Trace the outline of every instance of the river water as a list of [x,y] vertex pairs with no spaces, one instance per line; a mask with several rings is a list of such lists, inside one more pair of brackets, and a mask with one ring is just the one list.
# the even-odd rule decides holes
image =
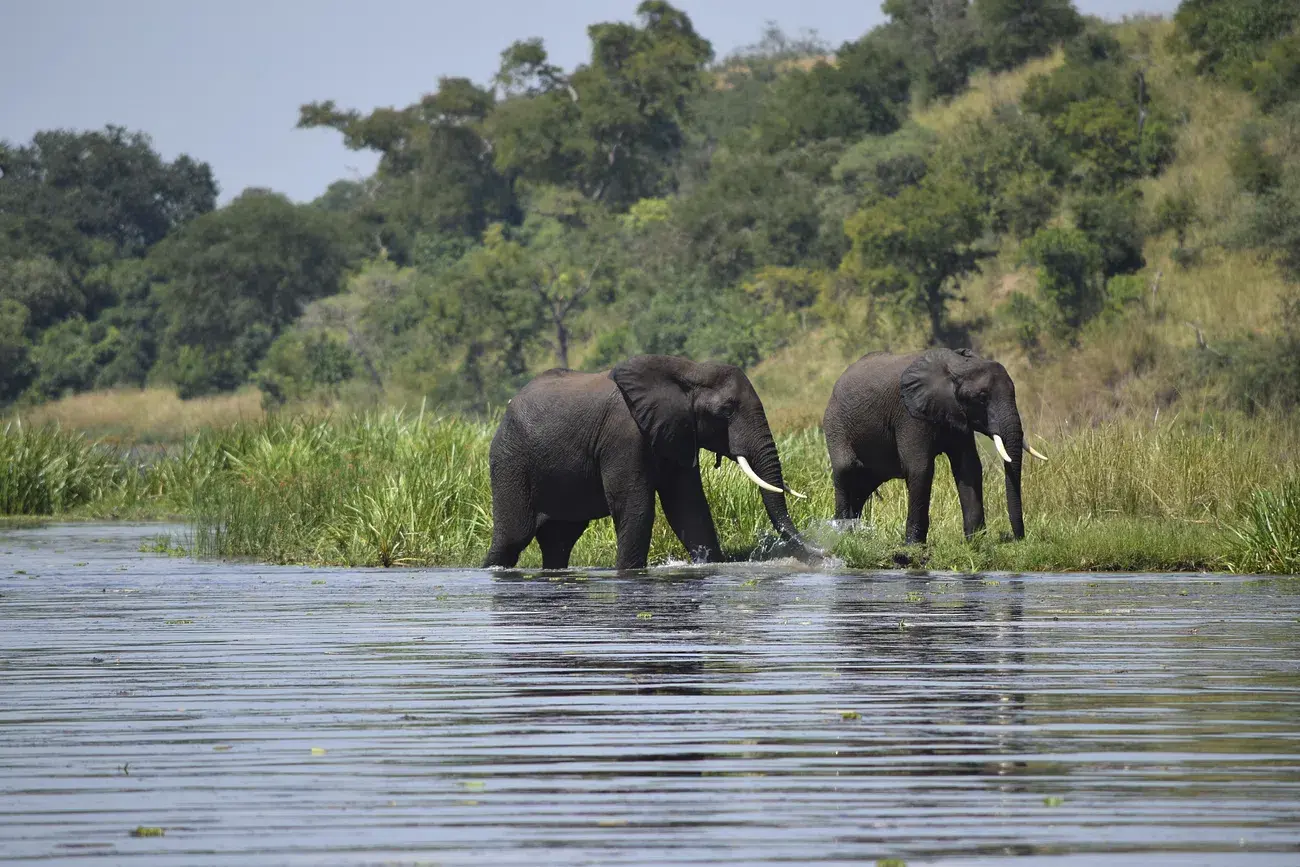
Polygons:
[[[657,570],[624,578],[602,570],[557,574],[468,570],[342,570],[213,563],[139,552],[158,526],[83,525],[0,531],[0,862],[238,864],[842,863],[898,859],[910,864],[1300,865],[1300,582],[1227,576],[957,575],[801,571],[797,565],[751,564]],[[131,836],[140,827],[164,829],[164,836]]]

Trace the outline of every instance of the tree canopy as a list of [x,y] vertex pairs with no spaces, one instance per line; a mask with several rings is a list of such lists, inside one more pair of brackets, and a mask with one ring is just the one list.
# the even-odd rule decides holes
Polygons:
[[[164,160],[143,133],[124,130],[38,132],[29,143],[0,143],[0,402],[29,401],[118,384],[166,383],[190,396],[257,383],[270,402],[381,391],[472,411],[491,411],[532,375],[552,365],[598,370],[636,352],[662,352],[752,365],[815,329],[871,346],[966,341],[1012,332],[1022,347],[1072,346],[1085,331],[1133,302],[1147,238],[1172,232],[1180,263],[1197,255],[1192,239],[1205,215],[1198,200],[1163,180],[1189,114],[1168,74],[1149,75],[1152,53],[1178,49],[1205,75],[1254,96],[1258,109],[1225,155],[1233,176],[1234,239],[1296,273],[1300,12],[1282,0],[1186,0],[1154,48],[1148,24],[1115,25],[1082,16],[1069,0],[884,0],[885,23],[837,47],[768,26],[757,42],[720,59],[684,11],[663,0],[645,0],[630,20],[592,23],[583,62],[562,69],[537,37],[504,45],[488,82],[448,74],[403,107],[347,108],[326,97],[299,107],[297,126],[337,134],[347,147],[379,155],[372,175],[337,180],[314,202],[298,205],[268,190],[246,190],[219,209],[211,168],[186,155]],[[1020,272],[985,310],[971,310],[966,290],[1000,269]]]

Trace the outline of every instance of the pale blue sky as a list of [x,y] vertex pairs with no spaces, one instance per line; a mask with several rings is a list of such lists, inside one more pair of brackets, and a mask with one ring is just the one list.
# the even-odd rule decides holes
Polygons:
[[[375,155],[347,150],[334,131],[294,129],[301,103],[332,98],[343,109],[409,104],[434,87],[440,75],[463,75],[484,83],[495,70],[501,50],[516,39],[542,36],[554,61],[567,68],[586,59],[586,26],[599,20],[632,20],[637,0],[253,0],[0,0],[0,139],[26,143],[37,130],[56,128],[97,129],[111,123],[151,134],[156,148],[169,159],[182,152],[212,164],[225,202],[247,186],[268,186],[300,201],[316,197],[335,179],[372,171]],[[769,19],[793,35],[808,27],[834,46],[857,37],[883,20],[876,0],[677,0],[720,57],[757,39]],[[1178,0],[1075,0],[1082,11],[1112,19],[1139,12],[1173,12]]]

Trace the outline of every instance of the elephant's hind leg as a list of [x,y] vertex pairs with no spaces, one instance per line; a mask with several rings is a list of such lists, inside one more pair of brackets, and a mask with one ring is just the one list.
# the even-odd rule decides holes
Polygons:
[[836,520],[855,520],[860,518],[867,501],[881,483],[864,469],[856,465],[835,470],[832,478],[835,491],[835,512],[834,516]]
[[531,499],[527,482],[522,473],[494,465],[491,469],[492,497],[492,540],[483,567],[513,568],[517,563],[519,556],[532,540],[536,530],[536,516],[532,510]]
[[536,536],[542,555],[543,569],[563,569],[568,567],[572,550],[578,540],[588,527],[588,521],[560,521],[548,519],[537,529]]

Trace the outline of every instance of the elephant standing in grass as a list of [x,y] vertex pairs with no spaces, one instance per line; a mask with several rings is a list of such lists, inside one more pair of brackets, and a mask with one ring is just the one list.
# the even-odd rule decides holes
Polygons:
[[989,435],[1004,463],[1008,514],[1014,538],[1024,538],[1021,496],[1022,451],[1047,460],[1026,443],[1011,378],[1001,364],[978,357],[969,350],[933,349],[912,355],[869,353],[850,366],[836,382],[823,421],[835,488],[837,519],[858,519],[867,500],[885,480],[904,478],[908,492],[905,544],[924,543],[928,536],[930,500],[935,459],[940,453],[948,456],[962,508],[964,533],[968,539],[984,528],[983,471],[973,433]]
[[617,569],[642,568],[647,564],[657,493],[669,524],[694,561],[721,561],[722,553],[700,475],[699,448],[733,459],[760,488],[771,524],[806,555],[820,554],[801,540],[787,510],[781,463],[760,399],[745,374],[733,365],[696,362],[677,357],[648,355],[631,358],[606,373],[582,373],[564,369],[549,370],[531,381],[510,402],[490,448],[493,525],[491,546],[483,565],[512,567],[534,536],[538,540],[545,569],[566,568],[574,545],[592,520],[612,515],[617,538]]

